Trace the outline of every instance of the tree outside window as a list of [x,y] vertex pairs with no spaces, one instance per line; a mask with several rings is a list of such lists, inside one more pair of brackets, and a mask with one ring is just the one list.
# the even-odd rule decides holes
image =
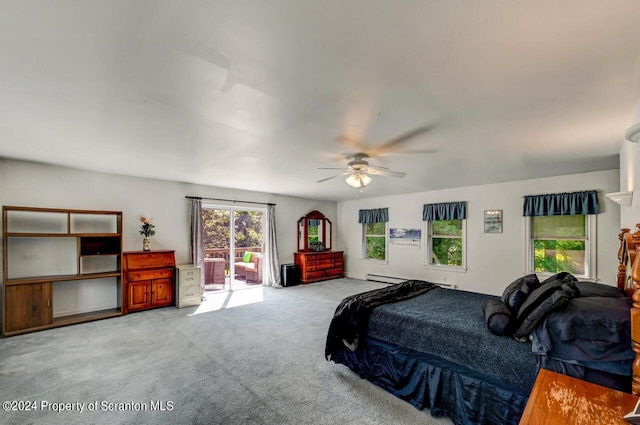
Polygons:
[[586,269],[587,221],[586,215],[560,215],[558,216],[537,216],[532,218],[533,231],[531,232],[532,238],[534,261],[534,267],[533,272],[543,272],[554,273],[565,271],[577,275],[586,275]]
[[434,265],[463,266],[463,221],[459,219],[453,220],[435,220],[430,222],[430,229],[431,257],[429,263]]
[[374,223],[363,223],[365,244],[365,259],[378,260],[386,261],[386,255],[387,240],[386,231],[386,222],[378,222]]

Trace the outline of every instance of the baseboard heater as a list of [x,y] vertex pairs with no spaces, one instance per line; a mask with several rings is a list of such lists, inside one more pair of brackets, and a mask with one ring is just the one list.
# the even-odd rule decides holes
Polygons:
[[[408,280],[412,280],[414,279],[396,277],[388,276],[373,274],[366,274],[366,280],[384,283],[394,284],[403,282]],[[455,284],[444,283],[432,282],[442,287],[454,289],[457,288]]]

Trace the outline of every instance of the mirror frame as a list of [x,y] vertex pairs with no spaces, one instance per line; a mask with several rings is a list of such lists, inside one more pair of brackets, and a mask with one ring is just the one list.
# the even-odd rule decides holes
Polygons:
[[323,220],[322,229],[321,240],[324,245],[324,251],[331,251],[332,247],[332,222],[320,212],[315,210],[308,213],[307,215],[300,218],[297,223],[297,228],[298,244],[297,246],[298,252],[309,252],[313,251],[309,246],[308,231],[309,233],[309,220]]

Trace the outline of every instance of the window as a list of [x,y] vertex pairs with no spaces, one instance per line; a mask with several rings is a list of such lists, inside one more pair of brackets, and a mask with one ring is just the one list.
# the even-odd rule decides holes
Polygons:
[[364,242],[363,253],[364,259],[386,261],[387,255],[387,222],[375,222],[373,223],[363,223],[363,230]]
[[423,205],[423,220],[425,224],[427,237],[425,265],[441,268],[445,267],[458,271],[465,271],[466,253],[465,241],[467,212],[466,201],[428,204]]
[[375,209],[359,210],[358,217],[358,222],[362,224],[363,244],[363,260],[387,261],[387,223],[389,219],[388,207]]
[[530,217],[529,232],[529,272],[554,274],[562,271],[566,271],[576,276],[589,277],[595,274],[593,269],[594,261],[590,258],[595,248],[595,231],[591,231],[592,222],[595,223],[595,219],[591,219],[589,215],[578,215],[540,216]]
[[435,220],[427,222],[428,246],[428,259],[427,264],[430,265],[456,267],[464,267],[464,260],[465,256],[464,245],[465,220],[459,219],[453,219],[449,220]]
[[526,226],[526,273],[554,274],[563,271],[569,272],[577,277],[592,279],[596,277],[596,218],[599,211],[598,195],[594,189],[590,191],[536,195],[528,195],[524,197],[523,208],[523,216],[527,217]]

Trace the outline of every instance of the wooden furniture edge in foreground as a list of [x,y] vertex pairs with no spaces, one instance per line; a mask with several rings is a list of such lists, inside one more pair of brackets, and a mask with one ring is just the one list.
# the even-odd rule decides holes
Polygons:
[[535,383],[519,425],[530,425],[573,424],[606,425],[629,424],[623,417],[633,411],[638,400],[637,396],[581,380],[544,369],[540,369]]
[[636,395],[640,395],[640,260],[636,254],[640,246],[640,223],[636,225],[635,233],[630,233],[630,228],[622,228],[618,236],[620,244],[617,256],[619,261],[618,272],[616,277],[617,287],[632,297],[633,303],[630,310],[631,332],[631,340],[632,348],[635,353],[635,358],[632,367],[632,393]]
[[[635,353],[635,358],[632,367],[632,393],[636,395],[640,395],[640,263],[639,256],[635,254],[631,270],[631,276],[635,289],[632,297],[633,301],[631,312],[631,330],[632,348]],[[632,237],[634,247],[636,251],[640,248],[640,231],[636,231]]]

